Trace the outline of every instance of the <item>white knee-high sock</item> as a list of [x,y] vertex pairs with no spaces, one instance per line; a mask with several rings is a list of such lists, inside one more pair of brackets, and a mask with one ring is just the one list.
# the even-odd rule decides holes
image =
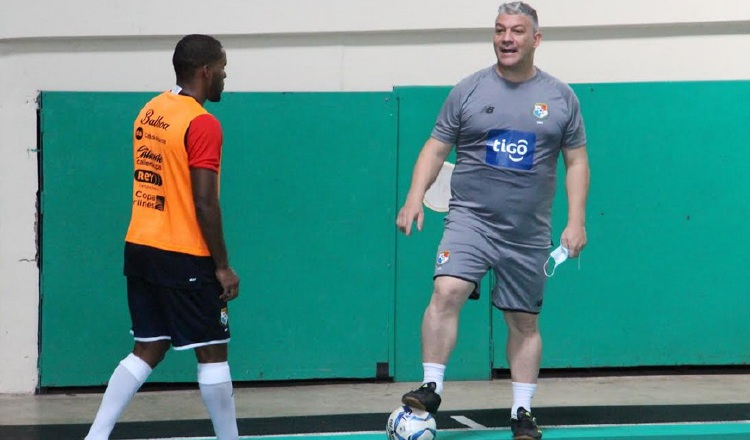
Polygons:
[[149,376],[152,370],[146,362],[131,353],[120,362],[110,378],[94,421],[85,440],[107,440],[117,421],[135,394]]
[[528,411],[531,411],[531,401],[535,392],[537,385],[535,384],[512,382],[513,405],[511,411],[511,418],[516,418],[516,414],[519,407],[522,407]]
[[218,440],[239,440],[238,431],[230,370],[227,362],[218,363],[198,364],[198,382],[202,398],[208,410]]
[[444,374],[446,367],[445,365],[433,363],[423,363],[423,370],[424,374],[423,378],[423,383],[435,382],[436,386],[436,393],[440,395],[443,391],[444,387]]

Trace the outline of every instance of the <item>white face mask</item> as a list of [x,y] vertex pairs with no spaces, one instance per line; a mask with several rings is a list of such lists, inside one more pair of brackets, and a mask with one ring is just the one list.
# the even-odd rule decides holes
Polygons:
[[[545,263],[543,268],[544,272],[547,277],[551,277],[554,273],[557,267],[567,260],[569,255],[569,251],[564,245],[560,245],[554,250],[550,254],[550,256]],[[547,267],[550,259],[554,260],[554,265],[551,272],[548,273]]]

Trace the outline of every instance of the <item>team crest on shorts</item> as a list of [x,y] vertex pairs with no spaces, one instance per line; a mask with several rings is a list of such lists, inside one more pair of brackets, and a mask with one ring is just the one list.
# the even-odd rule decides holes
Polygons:
[[225,327],[228,326],[228,310],[227,308],[223,308],[221,311],[220,320],[221,324]]
[[438,254],[436,262],[439,266],[444,264],[449,261],[450,253],[448,250],[444,250],[446,251],[443,251]]
[[545,103],[535,103],[534,106],[533,112],[534,116],[538,119],[543,119],[547,118],[549,114],[548,111],[548,105]]

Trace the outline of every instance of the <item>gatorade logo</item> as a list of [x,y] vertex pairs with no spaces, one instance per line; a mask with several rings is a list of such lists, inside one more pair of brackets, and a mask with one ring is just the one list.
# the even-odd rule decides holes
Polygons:
[[486,147],[486,163],[495,167],[528,170],[532,169],[535,149],[535,143],[536,137],[534,133],[525,132],[513,130],[492,130],[488,132]]

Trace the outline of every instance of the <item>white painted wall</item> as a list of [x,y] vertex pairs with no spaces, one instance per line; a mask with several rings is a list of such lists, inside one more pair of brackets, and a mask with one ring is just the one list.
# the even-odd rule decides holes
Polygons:
[[[110,0],[36,0],[22,1],[0,0],[0,203],[0,393],[33,393],[37,385],[37,344],[39,296],[35,227],[37,176],[35,96],[39,90],[101,90],[128,91],[161,90],[172,85],[171,54],[178,37],[188,33],[209,33],[221,38],[229,55],[227,91],[344,91],[389,90],[395,85],[447,85],[493,62],[491,31],[499,1],[411,0],[318,0],[231,0],[208,2],[193,0],[132,1]],[[586,0],[536,0],[531,2],[538,10],[545,39],[537,54],[538,66],[568,82],[609,82],[747,79],[750,74],[750,1],[742,0],[638,0],[618,1]]]

